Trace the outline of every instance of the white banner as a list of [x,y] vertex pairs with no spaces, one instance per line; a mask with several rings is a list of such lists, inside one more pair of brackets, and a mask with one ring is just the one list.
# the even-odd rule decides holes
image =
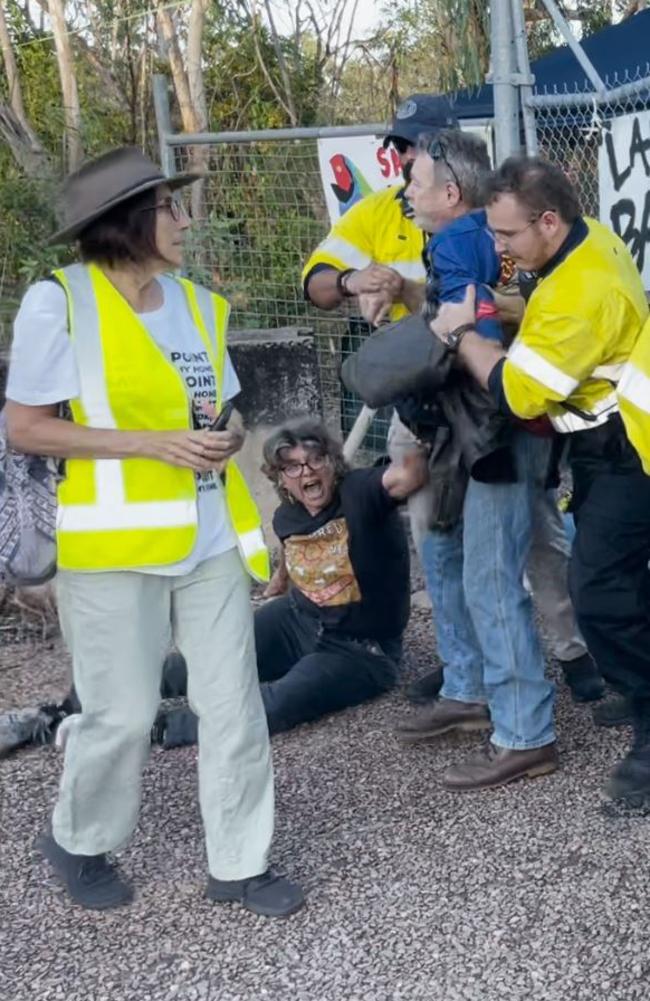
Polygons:
[[650,289],[650,252],[647,247],[650,240],[650,112],[645,111],[620,117],[606,124],[604,134],[599,153],[599,173],[600,219],[620,236],[629,248],[643,277],[645,289]]
[[[367,194],[399,183],[402,177],[399,156],[392,146],[387,149],[383,149],[383,137],[369,135],[360,136],[318,139],[319,159],[321,178],[329,216],[332,224],[352,206]],[[488,148],[492,156],[491,126],[463,127],[463,131],[475,133],[487,142]]]

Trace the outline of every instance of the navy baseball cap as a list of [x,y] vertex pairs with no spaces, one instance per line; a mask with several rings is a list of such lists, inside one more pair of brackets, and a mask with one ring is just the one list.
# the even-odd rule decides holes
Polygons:
[[385,148],[394,138],[403,139],[414,145],[420,133],[433,133],[445,129],[459,127],[458,119],[448,98],[440,95],[424,94],[413,94],[404,101],[397,109],[390,130],[382,142]]

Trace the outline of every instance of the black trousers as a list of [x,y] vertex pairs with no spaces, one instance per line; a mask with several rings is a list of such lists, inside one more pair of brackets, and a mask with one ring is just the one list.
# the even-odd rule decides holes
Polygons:
[[[396,684],[401,653],[401,640],[375,641],[357,641],[324,632],[316,619],[300,611],[292,597],[286,596],[274,600],[257,610],[254,617],[258,673],[270,734],[277,733],[336,711],[362,703],[390,689]],[[198,719],[188,706],[160,713],[154,726],[153,740],[168,748],[196,744],[198,737]],[[163,699],[187,695],[187,675],[184,659],[178,654],[170,654],[165,662],[161,690]]]
[[397,680],[397,666],[401,653],[401,641],[395,640],[377,642],[354,640],[323,631],[318,620],[300,610],[291,595],[275,599],[255,612],[255,634],[260,685],[271,735],[332,712],[356,705],[379,695],[393,687]]
[[[650,575],[648,569],[650,557],[650,477],[644,474],[635,452],[612,421],[604,453],[596,460],[588,454],[587,446],[574,448],[573,441],[570,456],[574,482],[574,512],[577,529],[570,566],[570,587],[578,621],[588,646],[606,680],[621,693],[636,698],[650,698]],[[581,433],[586,436],[599,434],[597,430]]]

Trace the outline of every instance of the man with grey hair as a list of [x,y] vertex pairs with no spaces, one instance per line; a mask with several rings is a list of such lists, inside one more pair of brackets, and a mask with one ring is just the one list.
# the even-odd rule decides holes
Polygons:
[[[462,522],[449,532],[430,531],[423,544],[423,558],[436,616],[439,650],[445,663],[444,682],[439,700],[401,724],[397,732],[406,743],[427,740],[448,732],[494,729],[488,757],[450,768],[443,776],[443,785],[458,791],[500,785],[515,779],[549,773],[557,767],[553,713],[553,686],[544,677],[544,659],[533,619],[532,603],[523,582],[532,541],[537,506],[546,498],[547,474],[550,470],[551,438],[539,427],[508,425],[504,438],[512,463],[488,483],[469,478]],[[476,330],[486,339],[503,342],[503,328],[491,290],[500,282],[501,262],[482,207],[484,185],[491,173],[486,145],[473,135],[448,130],[420,138],[407,193],[417,225],[432,235],[426,250],[428,273],[425,310],[434,317],[441,303],[462,300],[468,284],[477,286]],[[412,397],[397,403],[398,416],[418,435],[423,421],[438,419],[422,398]],[[599,678],[582,645],[592,682]]]

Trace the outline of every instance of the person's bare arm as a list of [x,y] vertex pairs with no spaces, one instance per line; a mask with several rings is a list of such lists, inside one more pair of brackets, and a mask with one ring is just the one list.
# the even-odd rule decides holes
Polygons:
[[[392,301],[401,301],[401,293],[405,280],[394,270],[383,265],[373,263],[364,268],[352,271],[346,279],[346,287],[351,296],[359,296],[365,293],[373,293],[384,292],[390,296]],[[326,310],[333,309],[342,303],[344,297],[336,284],[340,272],[332,267],[314,272],[307,280],[306,291],[311,301],[320,308]]]
[[[480,336],[476,331],[471,330],[464,334],[458,348],[458,359],[483,388],[487,388],[490,374],[497,363],[507,355],[501,344]],[[443,303],[435,319],[431,321],[430,327],[432,331],[443,343],[446,335],[461,326],[475,322],[475,302],[476,296],[475,287],[469,285],[463,302],[457,303]]]
[[411,314],[418,313],[421,309],[425,299],[425,284],[422,282],[417,282],[411,279],[404,279],[403,289],[402,291],[401,300],[407,308]]
[[340,272],[333,268],[328,268],[317,271],[309,277],[306,284],[306,291],[309,298],[314,305],[323,310],[332,310],[341,304],[343,297],[337,286],[337,280]]
[[289,587],[289,575],[287,567],[284,546],[281,549],[279,563],[263,593],[263,598],[270,598],[279,596],[286,593]]
[[8,399],[5,406],[9,444],[23,453],[52,456],[59,458],[148,458],[200,472],[216,469],[240,447],[240,436],[228,430],[220,432],[181,430],[176,431],[122,430],[90,428],[59,418],[57,405],[29,406]]
[[523,318],[525,307],[525,301],[521,295],[517,294],[508,294],[497,291],[493,291],[494,301],[499,312],[499,316],[502,322],[519,326]]
[[422,448],[405,454],[400,463],[391,463],[386,469],[382,478],[382,484],[389,495],[397,499],[404,499],[421,488],[426,482],[428,478],[428,468],[426,454]]
[[469,331],[463,338],[458,349],[458,357],[461,363],[472,375],[483,388],[487,389],[490,375],[496,364],[507,355],[500,344],[482,337],[474,331]]

